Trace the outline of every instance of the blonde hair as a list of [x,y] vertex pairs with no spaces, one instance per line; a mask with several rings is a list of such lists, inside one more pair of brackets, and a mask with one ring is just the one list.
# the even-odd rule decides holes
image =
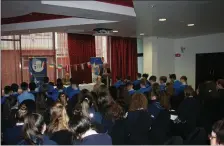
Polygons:
[[69,118],[66,111],[65,107],[59,102],[56,102],[52,108],[51,107],[50,113],[51,117],[50,118],[50,123],[48,127],[48,133],[53,133],[61,130],[65,130],[67,129],[68,131],[69,127],[68,122],[69,122]]

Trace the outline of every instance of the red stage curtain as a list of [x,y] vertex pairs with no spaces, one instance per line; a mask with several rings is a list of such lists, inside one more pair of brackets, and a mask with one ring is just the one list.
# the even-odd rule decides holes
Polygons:
[[114,83],[117,75],[118,76],[122,77],[122,79],[126,78],[128,75],[131,76],[131,79],[134,80],[136,79],[137,67],[137,42],[136,38],[131,38],[115,37],[111,37],[111,60],[112,78]]
[[[95,40],[94,36],[89,35],[73,34],[68,34],[68,46],[70,61],[71,66],[72,64],[71,70],[72,78],[78,83],[83,83],[83,81],[86,83],[91,83],[92,81],[91,68],[88,68],[86,63],[90,61],[90,57],[94,57],[96,56],[95,47]],[[84,70],[82,70],[80,65],[77,68],[77,72],[75,69],[74,65],[76,64],[82,64],[80,63],[85,63],[84,66]]]

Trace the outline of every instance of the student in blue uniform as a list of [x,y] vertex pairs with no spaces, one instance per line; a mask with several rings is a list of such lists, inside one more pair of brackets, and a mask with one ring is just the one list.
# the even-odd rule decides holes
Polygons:
[[122,82],[120,77],[118,75],[116,78],[116,83],[113,85],[117,88],[118,88],[122,85],[124,85],[124,83]]
[[33,94],[28,92],[28,83],[24,82],[21,83],[21,88],[23,92],[22,91],[22,95],[21,93],[17,98],[19,104],[23,102],[24,100],[28,100],[29,99],[35,101],[35,98]]
[[14,83],[11,85],[12,93],[13,91],[12,95],[15,97],[17,97],[19,95],[18,91],[19,87],[18,84]]
[[4,104],[5,101],[7,97],[8,97],[12,94],[12,90],[10,86],[5,86],[4,89],[4,95],[1,99],[1,104]]
[[145,74],[142,75],[142,79],[143,77],[146,81],[146,87],[149,87],[150,86],[150,82],[148,80],[149,75],[145,73]]
[[66,94],[69,98],[70,99],[75,95],[80,93],[80,91],[77,84],[74,82],[72,78],[70,80],[71,85],[68,87],[67,87],[65,92]]
[[131,82],[127,82],[126,85],[127,91],[128,89],[128,94],[131,96],[136,92],[133,88],[133,83]]
[[166,76],[161,76],[160,79],[160,89],[161,91],[165,91],[166,90],[166,86],[167,78]]
[[139,92],[145,94],[143,93],[149,92],[150,88],[148,87],[147,89],[146,85],[146,81],[143,77],[143,80],[142,78],[140,82],[140,86],[141,88],[137,91]]
[[169,76],[170,80],[173,84],[173,88],[175,89],[175,95],[179,95],[181,91],[180,90],[180,86],[183,84],[178,80],[176,78],[176,74],[170,74]]
[[56,142],[53,141],[48,138],[48,137],[43,135],[46,129],[46,124],[44,122],[44,117],[37,113],[32,113],[27,115],[24,120],[23,131],[24,134],[23,135],[24,139],[19,142],[18,145],[57,145]]
[[37,93],[36,91],[35,91],[37,87],[35,83],[36,82],[30,82],[29,85],[30,92],[29,93],[33,94],[35,97],[36,99]]
[[141,73],[137,73],[137,81],[136,79],[133,83],[134,86],[139,85],[140,85],[141,75]]

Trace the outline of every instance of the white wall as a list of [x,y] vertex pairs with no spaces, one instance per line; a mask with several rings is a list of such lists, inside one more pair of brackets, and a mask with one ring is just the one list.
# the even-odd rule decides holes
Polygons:
[[157,75],[155,76],[159,77],[163,75],[169,76],[167,75],[174,72],[174,57],[173,40],[171,39],[162,38],[152,37],[145,37],[143,40],[143,50],[144,60],[143,58],[144,65],[144,69],[143,67],[144,73],[149,73],[150,77],[152,75]]
[[183,75],[186,75],[188,78],[188,84],[192,85],[194,88],[195,84],[195,76],[196,54],[199,53],[205,53],[220,52],[224,52],[224,33],[220,33],[222,34],[217,34],[202,36],[188,38],[180,39],[175,39],[174,42],[174,51],[177,53],[181,53],[181,49],[180,51],[181,46],[185,47],[186,49],[184,53],[182,53],[182,56],[178,58],[175,58],[174,62],[175,66],[175,72],[177,75],[179,77]]
[[[194,37],[179,39],[171,39],[152,37],[145,37],[143,40],[143,57],[144,55],[143,64],[143,73],[149,73],[149,75],[155,75],[158,77],[164,75],[168,76],[171,73],[176,73],[178,80],[182,75],[186,75],[188,78],[188,84],[194,87],[195,85],[195,75],[196,53],[207,53],[224,52],[224,32],[219,34],[208,35],[202,36]],[[175,53],[180,53],[182,57],[175,57]],[[181,46],[186,48],[184,53],[181,52]]]

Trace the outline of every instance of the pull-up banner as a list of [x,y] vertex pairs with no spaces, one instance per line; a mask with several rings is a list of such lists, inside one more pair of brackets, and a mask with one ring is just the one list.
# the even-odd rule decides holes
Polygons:
[[40,83],[38,82],[43,81],[43,78],[47,76],[47,64],[46,66],[47,59],[45,58],[30,58],[29,61],[29,68],[30,76],[30,80],[36,83]]
[[101,57],[91,57],[90,59],[90,63],[92,67],[92,82],[95,83],[96,83],[97,76],[101,75],[100,74],[101,68],[103,64],[102,59]]

